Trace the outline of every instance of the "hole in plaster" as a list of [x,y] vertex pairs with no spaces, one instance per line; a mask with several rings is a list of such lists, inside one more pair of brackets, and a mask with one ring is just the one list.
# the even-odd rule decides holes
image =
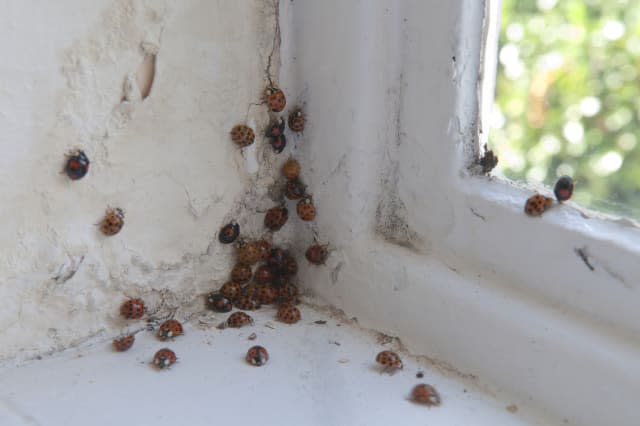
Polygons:
[[142,100],[146,99],[149,95],[151,91],[155,76],[156,55],[151,53],[147,53],[144,58],[143,62],[139,66],[135,74],[137,83],[140,93]]

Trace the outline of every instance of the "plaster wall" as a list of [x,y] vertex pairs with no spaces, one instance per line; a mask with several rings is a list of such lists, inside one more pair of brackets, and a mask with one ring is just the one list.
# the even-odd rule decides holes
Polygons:
[[[276,157],[264,149],[262,138],[243,152],[232,144],[227,133],[234,124],[247,121],[260,136],[269,118],[265,107],[258,105],[269,76],[278,73],[277,3],[259,0],[214,2],[199,0],[63,0],[54,2],[28,1],[6,2],[2,5],[0,50],[6,60],[0,70],[0,126],[2,130],[0,168],[0,284],[2,345],[0,359],[32,357],[76,345],[93,337],[108,338],[126,327],[118,317],[118,307],[126,297],[143,296],[152,314],[165,315],[179,307],[178,317],[184,318],[204,307],[201,295],[226,281],[232,262],[231,249],[216,242],[217,229],[232,218],[239,221],[246,236],[262,232],[262,225],[255,211],[274,205],[266,193],[272,181]],[[67,151],[83,149],[92,161],[88,175],[73,182],[61,173]],[[108,206],[122,208],[126,213],[124,229],[114,237],[104,237],[97,226]],[[150,86],[150,94],[143,100],[143,92]],[[278,238],[287,239],[285,230]]]

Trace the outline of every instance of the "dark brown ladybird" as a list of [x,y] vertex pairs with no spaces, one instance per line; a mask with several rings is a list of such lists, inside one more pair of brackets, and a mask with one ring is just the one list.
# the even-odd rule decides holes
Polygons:
[[237,145],[241,147],[245,147],[253,144],[255,137],[254,131],[248,126],[243,124],[240,124],[233,127],[230,133],[232,141]]
[[135,341],[135,336],[132,334],[116,339],[114,339],[112,343],[114,348],[118,351],[126,351],[131,348]]
[[327,246],[324,246],[316,243],[312,245],[306,250],[305,255],[306,259],[312,264],[317,265],[323,265],[326,261],[328,254]]
[[316,211],[315,207],[310,198],[303,198],[297,203],[296,210],[299,217],[304,221],[313,221],[316,215]]
[[79,150],[67,156],[67,159],[64,171],[71,180],[78,180],[85,176],[88,171],[90,163],[88,158],[82,150]]
[[286,141],[286,137],[285,135],[281,135],[280,137],[274,138],[271,139],[270,143],[273,149],[273,150],[276,154],[280,154],[286,147],[287,142]]
[[226,326],[234,328],[239,328],[248,325],[253,325],[254,322],[251,316],[250,316],[244,312],[235,312],[229,316],[226,322]]
[[558,179],[555,185],[554,189],[554,193],[558,202],[563,202],[568,200],[571,198],[574,188],[574,182],[572,178],[568,176],[563,176]]
[[219,232],[218,237],[219,241],[224,244],[228,244],[232,243],[236,240],[240,233],[240,228],[238,224],[234,222],[230,222],[221,228]]
[[265,135],[269,138],[277,138],[283,136],[285,128],[285,123],[283,118],[279,118],[279,119],[275,121],[270,123],[267,128]]
[[257,345],[250,348],[247,353],[245,358],[246,362],[252,365],[257,366],[262,366],[268,361],[269,357],[267,350],[263,347]]
[[180,322],[174,319],[169,319],[162,323],[159,328],[157,335],[159,339],[163,340],[167,340],[184,334],[183,326]]
[[376,358],[376,362],[380,364],[384,367],[384,371],[388,372],[392,372],[398,369],[402,369],[403,365],[401,359],[396,353],[391,351],[386,350],[377,354]]
[[281,112],[285,108],[286,104],[286,98],[284,92],[279,88],[273,84],[266,88],[264,94],[265,100],[270,110],[274,112]]
[[173,351],[167,348],[163,348],[156,352],[153,359],[153,364],[160,369],[164,369],[168,368],[172,365],[177,361],[177,357]]
[[250,266],[241,263],[237,263],[233,268],[231,272],[231,281],[235,282],[241,285],[247,283],[251,280],[252,276],[252,271]]
[[236,282],[230,281],[222,286],[219,291],[222,295],[232,301],[236,299],[241,293],[242,289],[242,285]]
[[255,278],[257,282],[262,284],[271,283],[275,277],[275,273],[272,267],[268,265],[262,265],[257,268],[255,274]]
[[124,224],[124,213],[122,209],[118,208],[113,209],[109,208],[106,213],[105,217],[103,219],[100,223],[100,229],[104,235],[108,236],[112,236],[120,232]]
[[232,301],[226,297],[222,294],[217,292],[212,292],[207,297],[207,304],[212,311],[221,312],[230,312],[233,307]]
[[285,197],[291,200],[298,200],[302,198],[306,195],[306,187],[300,180],[296,179],[294,180],[288,180],[285,185],[284,192]]
[[269,284],[261,285],[261,286],[257,287],[256,292],[256,297],[259,303],[266,305],[274,303],[276,301],[278,294],[276,288]]
[[287,255],[287,252],[281,248],[277,247],[273,247],[270,252],[269,256],[267,259],[267,264],[277,269],[279,269],[282,267],[284,260]]
[[304,131],[306,118],[301,109],[297,108],[292,111],[289,115],[288,120],[288,124],[290,129],[295,132],[300,132]]
[[288,211],[286,207],[282,206],[277,206],[268,210],[265,215],[264,220],[264,226],[273,231],[277,231],[281,229],[283,225],[287,222],[288,218]]
[[299,309],[295,306],[289,303],[285,303],[280,306],[277,312],[277,319],[283,323],[292,324],[297,323],[301,318],[301,313]]
[[282,169],[282,173],[287,180],[296,180],[299,176],[301,167],[297,160],[293,158],[289,158],[283,165]]
[[240,263],[247,265],[253,265],[258,262],[261,258],[261,254],[262,254],[259,243],[257,241],[253,241],[243,245],[237,249],[237,258]]
[[427,384],[418,384],[412,389],[410,400],[416,403],[422,404],[430,407],[433,406],[439,406],[441,403],[441,398],[439,394],[436,389],[432,386]]
[[553,203],[553,199],[549,197],[546,197],[540,194],[536,194],[527,199],[524,210],[527,215],[532,216],[541,216],[545,211],[551,207]]
[[243,310],[256,310],[261,307],[260,303],[255,296],[245,295],[239,295],[235,301],[236,308]]
[[294,276],[297,273],[298,269],[297,261],[291,255],[287,254],[284,258],[280,271],[283,276],[288,277]]
[[145,305],[143,301],[138,298],[134,298],[126,301],[121,305],[120,312],[123,317],[127,319],[139,319],[144,315],[145,311]]

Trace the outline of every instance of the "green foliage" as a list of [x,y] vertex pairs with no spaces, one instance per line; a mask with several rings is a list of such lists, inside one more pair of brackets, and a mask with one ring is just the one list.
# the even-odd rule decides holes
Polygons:
[[552,187],[559,175],[570,174],[577,182],[575,200],[587,206],[624,215],[640,217],[640,133],[640,0],[503,0],[495,110],[491,119],[490,143],[501,159],[496,171],[512,179],[546,183]]

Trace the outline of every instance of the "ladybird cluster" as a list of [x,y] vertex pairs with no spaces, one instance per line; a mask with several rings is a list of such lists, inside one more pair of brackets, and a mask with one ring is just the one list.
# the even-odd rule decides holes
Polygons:
[[[524,210],[527,215],[534,217],[538,217],[553,206],[553,198],[536,193],[526,200]],[[554,194],[559,205],[560,204],[570,199],[573,193],[574,187],[574,182],[572,178],[568,176],[563,176],[559,178],[554,187]]]

